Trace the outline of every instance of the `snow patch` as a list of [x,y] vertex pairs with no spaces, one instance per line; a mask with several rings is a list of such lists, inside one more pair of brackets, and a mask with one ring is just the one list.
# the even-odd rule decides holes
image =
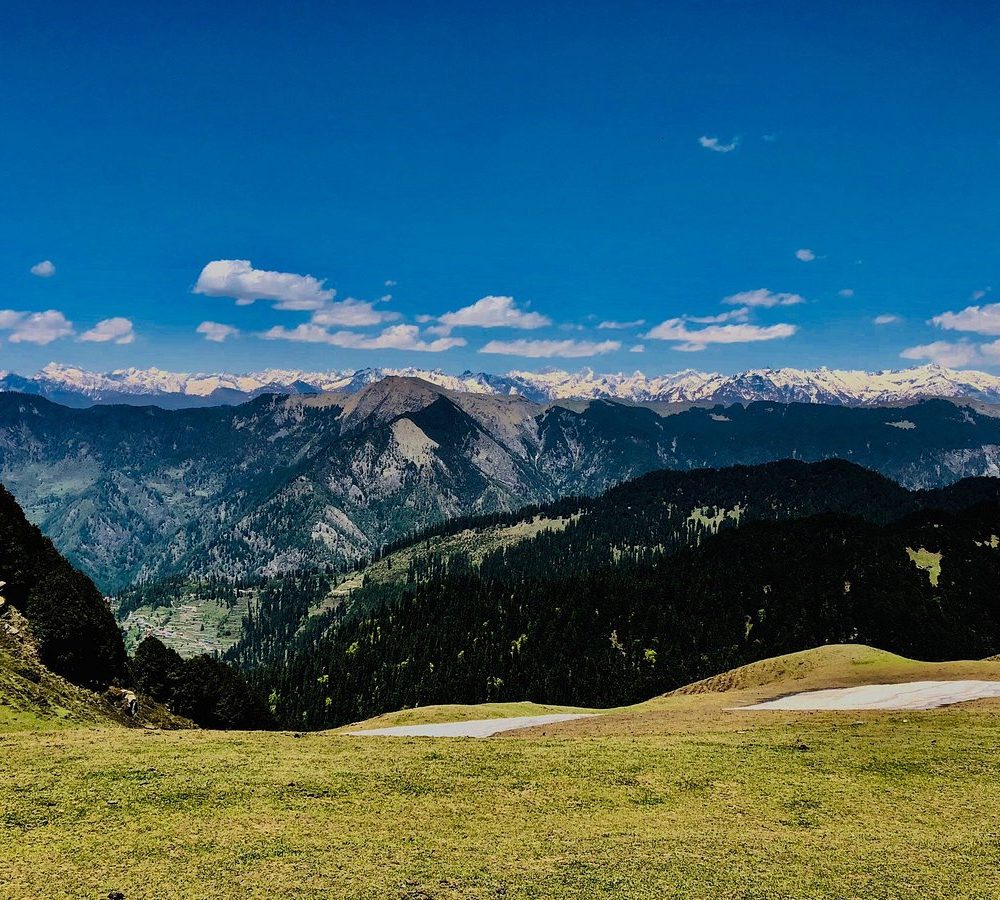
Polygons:
[[473,720],[432,724],[390,727],[352,731],[346,733],[353,736],[404,736],[427,737],[466,737],[485,738],[502,732],[558,723],[591,717],[597,714],[551,714],[544,715]]
[[804,692],[744,707],[737,709],[750,710],[922,710],[985,698],[1000,698],[1000,681],[957,680],[953,681],[921,681],[899,684],[879,684]]

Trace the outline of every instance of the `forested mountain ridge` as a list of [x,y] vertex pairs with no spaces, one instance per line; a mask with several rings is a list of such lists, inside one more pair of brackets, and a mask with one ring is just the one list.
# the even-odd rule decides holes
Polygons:
[[639,548],[657,548],[658,552],[669,552],[747,522],[792,519],[827,513],[850,515],[881,525],[925,509],[956,510],[986,502],[1000,501],[1000,478],[968,478],[939,489],[910,491],[880,474],[838,459],[813,463],[785,460],[758,465],[684,471],[658,470],[612,488],[598,497],[576,496],[507,513],[451,519],[387,546],[373,561],[339,582],[333,593],[345,598],[351,593],[356,602],[380,596],[383,584],[391,595],[457,554],[478,563],[489,551],[505,549],[528,539],[548,546],[553,566],[578,565],[583,554],[607,562]]
[[598,494],[613,484],[659,468],[685,469],[792,458],[843,457],[874,468],[910,486],[937,486],[964,476],[997,473],[1000,454],[1000,420],[939,400],[899,409],[839,407],[762,402],[660,415],[650,409],[602,400],[568,405],[540,405],[521,398],[455,392],[411,378],[386,378],[353,393],[290,397],[264,396],[241,406],[180,410],[108,406],[72,410],[26,394],[0,393],[0,477],[58,547],[108,592],[175,574],[236,579],[316,566],[350,564],[411,531],[454,516],[510,510],[572,494]]
[[[278,715],[288,726],[325,727],[411,704],[521,699],[572,705],[615,705],[632,702],[746,662],[829,642],[861,641],[922,658],[982,657],[1000,651],[1000,606],[995,589],[1000,574],[1000,481],[979,478],[936,491],[908,491],[886,479],[839,460],[807,465],[789,461],[769,465],[687,473],[657,472],[611,490],[600,498],[558,503],[530,514],[560,525],[475,557],[456,545],[451,553],[438,552],[429,534],[391,552],[380,564],[397,560],[392,578],[363,579],[341,608],[309,621],[294,643],[268,647],[256,632],[231,652],[247,668],[264,663],[251,677],[278,699]],[[473,545],[477,531],[509,526],[458,522],[443,529]]]

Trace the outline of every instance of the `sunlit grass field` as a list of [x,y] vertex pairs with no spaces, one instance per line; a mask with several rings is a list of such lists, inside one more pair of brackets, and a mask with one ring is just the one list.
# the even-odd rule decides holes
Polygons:
[[[1000,704],[988,702],[926,712],[790,713],[730,711],[727,707],[838,678],[843,682],[903,680],[914,664],[868,651],[812,657],[800,654],[734,674],[727,692],[703,688],[603,716],[492,739],[360,738],[337,732],[301,735],[81,728],[0,734],[0,897],[102,897],[119,890],[128,898],[358,897],[443,898],[474,897],[996,897],[1000,849]],[[952,664],[955,673],[998,677],[997,663]],[[493,708],[493,716],[537,712],[538,708]],[[923,677],[949,676],[952,669],[917,669]],[[441,707],[425,717],[441,721]]]

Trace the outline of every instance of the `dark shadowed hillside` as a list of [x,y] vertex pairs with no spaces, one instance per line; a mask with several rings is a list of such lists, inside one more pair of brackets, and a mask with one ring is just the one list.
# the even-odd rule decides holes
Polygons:
[[[0,661],[0,703],[17,720],[67,717],[71,721],[104,721],[110,717],[134,724],[153,718],[160,723],[176,724],[168,713],[145,699],[126,709],[114,704],[133,685],[152,701],[166,703],[170,712],[209,727],[259,727],[271,721],[262,699],[235,669],[207,655],[183,661],[174,653],[151,663],[148,652],[131,661],[127,658],[122,635],[105,598],[87,576],[73,568],[36,526],[29,523],[13,497],[0,485]],[[66,682],[89,690],[74,691]]]
[[126,663],[125,650],[118,627],[105,599],[89,579],[70,565],[36,526],[29,524],[14,498],[0,486],[0,580],[6,582],[1,590],[6,603],[0,605],[0,616],[8,604],[26,617],[37,643],[41,661],[53,671],[75,683],[94,687],[103,686],[124,676]]
[[[350,594],[341,608],[308,623],[291,658],[259,656],[265,667],[254,676],[277,694],[279,715],[289,724],[330,725],[409,705],[519,699],[580,706],[630,703],[733,666],[825,643],[861,641],[924,659],[978,658],[1000,651],[1000,482],[982,479],[931,492],[912,492],[855,465],[833,461],[809,465],[795,462],[686,473],[657,472],[614,489],[598,499],[564,503],[531,513],[562,524],[478,556],[465,549],[496,523],[458,531],[465,543],[444,551],[423,538],[381,560]],[[253,649],[244,643],[232,655],[251,665]]]

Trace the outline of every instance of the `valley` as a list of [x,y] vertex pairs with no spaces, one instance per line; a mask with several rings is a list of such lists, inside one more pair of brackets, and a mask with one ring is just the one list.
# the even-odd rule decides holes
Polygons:
[[[814,461],[837,456],[871,468],[911,488],[935,488],[968,477],[1000,473],[1000,420],[977,408],[931,399],[903,408],[767,402],[688,408],[670,412],[608,400],[536,402],[520,397],[454,391],[413,377],[387,376],[348,392],[293,396],[264,395],[242,405],[171,410],[111,405],[76,410],[25,394],[0,393],[0,477],[36,524],[110,596],[130,629],[139,620],[185,651],[226,649],[234,643],[245,607],[205,595],[200,585],[218,579],[244,584],[251,594],[262,581],[307,567],[343,580],[359,562],[379,556],[385,546],[454,517],[505,513],[575,495],[594,496],[621,482],[661,468],[684,470],[791,458]],[[180,576],[189,580],[169,604],[162,602],[164,587]]]

